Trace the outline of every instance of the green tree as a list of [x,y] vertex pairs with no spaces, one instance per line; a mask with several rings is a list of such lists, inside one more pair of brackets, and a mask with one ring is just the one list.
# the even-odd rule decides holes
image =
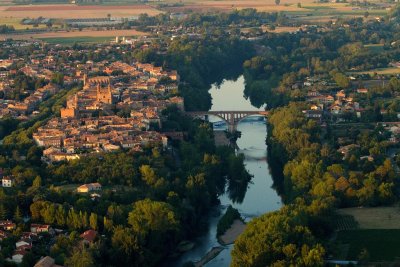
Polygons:
[[1,203],[0,206],[0,220],[6,220],[8,217],[8,212],[3,203]]
[[66,213],[64,208],[60,205],[58,205],[55,215],[55,222],[60,226],[64,226],[66,223]]
[[42,180],[40,176],[36,176],[34,180],[33,179],[32,187],[37,188],[38,188],[42,186]]
[[135,233],[139,233],[146,236],[149,232],[154,231],[163,232],[176,229],[178,222],[176,215],[171,206],[165,202],[153,201],[149,199],[139,201],[135,202],[133,209],[134,210],[129,213],[128,222],[132,227],[132,228]]
[[64,75],[61,73],[55,72],[57,73],[53,73],[51,80],[53,84],[54,83],[61,86],[64,84]]
[[19,206],[17,206],[15,211],[14,213],[14,217],[13,217],[16,222],[18,223],[22,222],[22,214],[20,210]]
[[306,224],[306,217],[303,208],[295,205],[283,206],[279,211],[263,215],[251,221],[247,226],[242,235],[235,241],[234,248],[232,252],[232,267],[249,267],[278,266],[323,266],[324,262],[323,257],[325,252],[322,246],[318,244]]
[[89,220],[90,222],[90,226],[93,230],[97,230],[98,228],[98,217],[96,213],[91,213],[90,216]]
[[88,250],[83,246],[82,248],[75,248],[71,256],[72,257],[67,258],[65,262],[65,266],[68,267],[90,267],[95,266],[95,262],[91,252]]
[[125,257],[128,257],[127,262],[133,265],[134,262],[140,262],[142,261],[140,253],[141,249],[139,243],[137,235],[133,231],[132,229],[121,227],[123,226],[119,226],[114,229],[112,239],[112,245],[114,249],[123,253]]
[[350,79],[344,74],[338,72],[334,74],[333,78],[338,85],[339,87],[344,88],[348,88],[350,85]]
[[35,265],[36,261],[37,261],[35,255],[31,252],[26,253],[23,257],[23,259],[20,265],[20,267],[30,267]]

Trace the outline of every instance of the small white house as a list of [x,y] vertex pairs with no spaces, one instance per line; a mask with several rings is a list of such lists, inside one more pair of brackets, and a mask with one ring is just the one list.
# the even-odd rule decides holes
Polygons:
[[12,187],[14,183],[14,179],[13,178],[9,176],[6,176],[2,178],[2,187]]

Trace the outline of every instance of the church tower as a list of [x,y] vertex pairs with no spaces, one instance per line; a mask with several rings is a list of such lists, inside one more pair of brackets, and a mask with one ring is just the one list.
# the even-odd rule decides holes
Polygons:
[[83,83],[85,89],[88,85],[88,78],[86,72],[83,77]]
[[101,87],[100,83],[99,82],[97,85],[97,102],[102,103],[111,104],[113,103],[111,86],[109,83],[108,87],[104,88]]

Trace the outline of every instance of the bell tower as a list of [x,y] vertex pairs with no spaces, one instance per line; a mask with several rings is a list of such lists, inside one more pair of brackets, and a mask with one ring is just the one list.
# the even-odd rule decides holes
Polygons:
[[83,84],[85,88],[88,84],[88,78],[86,72],[83,77]]

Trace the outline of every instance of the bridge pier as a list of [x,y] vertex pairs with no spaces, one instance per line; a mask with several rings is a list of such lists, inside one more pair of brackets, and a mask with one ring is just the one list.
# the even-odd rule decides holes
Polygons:
[[237,130],[237,124],[235,123],[233,124],[229,123],[227,124],[228,126],[228,131],[231,133],[235,133]]

